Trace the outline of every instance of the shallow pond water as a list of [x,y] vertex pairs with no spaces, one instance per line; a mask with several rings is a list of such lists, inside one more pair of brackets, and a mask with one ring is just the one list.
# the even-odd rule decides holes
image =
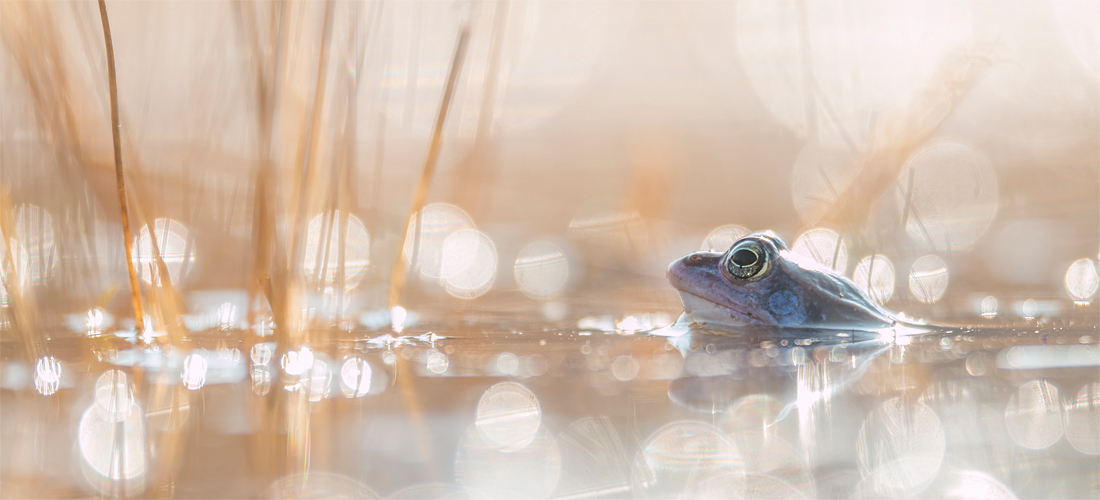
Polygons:
[[420,326],[401,332],[311,332],[297,349],[280,348],[273,338],[212,329],[190,335],[183,348],[155,342],[144,348],[118,336],[54,339],[53,354],[30,367],[5,351],[2,374],[2,484],[5,497],[82,497],[89,494],[190,498],[920,498],[1092,498],[1100,494],[1100,367],[1096,327],[989,329],[950,329],[900,336],[861,332],[763,331],[717,334],[677,325],[650,333],[621,328],[651,320],[636,317],[627,322],[585,317],[577,328],[545,329],[536,322],[501,332],[473,324],[451,329]]

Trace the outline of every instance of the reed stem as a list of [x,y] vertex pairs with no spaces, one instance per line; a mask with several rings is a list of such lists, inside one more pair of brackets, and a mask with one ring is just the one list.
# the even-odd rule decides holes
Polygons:
[[[418,239],[420,231],[420,216],[435,169],[442,146],[442,132],[459,75],[463,64],[468,43],[469,33],[467,26],[463,25],[460,29],[442,100],[434,126],[428,153],[409,217],[409,224],[416,220],[413,237]],[[410,236],[407,230],[397,251],[391,274],[388,296],[388,308],[391,309],[399,303],[405,277],[405,266],[402,250]],[[414,262],[418,259],[419,250],[415,244],[410,260]]]
[[123,172],[116,76],[112,38],[105,0],[98,0],[105,45],[108,72],[113,146],[116,180],[120,206],[122,227],[124,236],[124,245],[135,320],[135,327],[139,335],[144,331],[144,313],[141,301],[138,280],[134,263],[132,246],[133,240],[129,222],[127,199]]

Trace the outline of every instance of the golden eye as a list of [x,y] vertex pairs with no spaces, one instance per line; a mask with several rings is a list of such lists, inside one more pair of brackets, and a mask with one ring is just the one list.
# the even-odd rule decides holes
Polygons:
[[737,279],[748,280],[760,276],[766,270],[768,262],[766,250],[756,241],[749,240],[734,245],[727,254],[726,263],[726,268],[730,275]]

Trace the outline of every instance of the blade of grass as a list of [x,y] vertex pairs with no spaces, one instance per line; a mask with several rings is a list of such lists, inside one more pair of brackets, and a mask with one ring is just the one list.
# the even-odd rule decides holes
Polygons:
[[492,25],[492,35],[490,40],[488,65],[485,71],[480,108],[472,146],[468,155],[458,166],[457,180],[451,185],[451,199],[456,200],[476,221],[480,218],[490,197],[486,195],[486,188],[492,184],[495,173],[491,139],[499,86],[501,85],[501,68],[505,45],[505,34],[508,29],[512,0],[501,0],[493,4]]
[[[416,221],[413,237],[418,239],[420,231],[420,215],[431,183],[442,146],[442,133],[458,77],[461,71],[467,49],[469,34],[468,28],[464,23],[460,29],[443,96],[434,126],[428,153],[423,171],[416,191],[406,227]],[[405,279],[405,265],[402,251],[409,237],[409,231],[406,231],[398,248],[390,276],[387,307],[391,309],[399,303]],[[418,260],[417,247],[409,258],[414,261]]]
[[120,206],[122,227],[124,236],[124,247],[131,293],[132,302],[135,319],[135,327],[139,335],[144,331],[144,315],[136,271],[133,260],[132,235],[129,220],[127,198],[123,171],[115,64],[114,57],[113,44],[105,0],[98,1],[104,39],[108,71],[108,80],[110,99],[112,134],[116,181]]
[[322,126],[321,122],[326,94],[329,47],[334,17],[333,2],[328,1],[325,7],[322,35],[317,67],[317,74],[313,98],[309,108],[309,118],[299,146],[296,164],[301,166],[297,197],[292,205],[296,207],[291,242],[290,263],[292,271],[291,280],[300,278],[303,260],[305,225],[309,194],[316,181],[316,165]]

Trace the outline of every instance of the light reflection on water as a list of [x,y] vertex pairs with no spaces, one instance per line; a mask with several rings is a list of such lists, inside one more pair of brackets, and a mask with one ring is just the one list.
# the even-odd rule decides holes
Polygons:
[[478,426],[466,430],[458,444],[454,460],[454,479],[474,498],[511,499],[535,499],[546,498],[558,483],[561,472],[561,454],[555,437],[544,427],[537,427],[531,434],[529,442],[518,448],[502,448],[496,443],[489,440]]
[[77,433],[81,456],[89,472],[88,479],[97,490],[106,493],[113,492],[116,482],[123,482],[126,494],[132,494],[142,490],[141,484],[138,480],[146,471],[148,459],[146,448],[143,414],[136,404],[130,406],[121,420],[116,421],[106,417],[94,408],[89,408],[80,420]]
[[1073,447],[1079,452],[1092,455],[1100,455],[1100,383],[1095,382],[1081,387],[1075,398],[1067,403],[1065,425],[1067,438]]
[[[446,498],[731,498],[787,498],[908,496],[978,498],[981,490],[1000,498],[1015,498],[1065,474],[1041,472],[1052,459],[1072,468],[1090,466],[1100,452],[1095,345],[1080,343],[1080,331],[1023,332],[962,330],[910,336],[906,345],[814,332],[788,337],[765,334],[718,335],[694,330],[678,337],[552,331],[538,334],[501,334],[489,344],[477,334],[390,336],[386,342],[318,342],[279,354],[277,342],[255,343],[245,357],[237,347],[127,351],[114,354],[114,362],[146,371],[140,379],[121,368],[102,372],[93,387],[51,382],[82,366],[53,357],[37,362],[34,387],[65,405],[75,404],[64,395],[86,393],[84,409],[74,416],[86,488],[107,493],[151,488],[149,472],[167,458],[152,451],[169,435],[201,441],[258,438],[268,403],[277,411],[275,443],[309,428],[309,477],[285,474],[267,490],[273,497],[390,493],[409,499],[433,491]],[[258,461],[248,453],[224,457],[199,445],[195,450],[229,472]],[[1072,480],[1066,487],[1084,497],[1096,489]],[[229,374],[235,365],[252,376]],[[1027,462],[1011,459],[1029,453]]]
[[1063,436],[1063,406],[1058,388],[1045,380],[1032,380],[1022,385],[1010,398],[1005,411],[1005,421],[1010,436],[1015,443],[1023,448],[1040,450],[1048,448]]
[[934,412],[924,404],[918,403],[909,407],[897,397],[886,401],[869,415],[860,428],[858,440],[858,456],[861,474],[873,491],[890,496],[918,493],[932,481],[938,473],[945,456],[945,440],[943,426]]
[[992,318],[997,316],[998,312],[998,302],[996,298],[992,296],[985,296],[980,303],[980,313],[983,318]]
[[643,498],[665,498],[683,495],[687,498],[737,498],[743,496],[745,489],[745,467],[736,444],[721,430],[711,425],[697,421],[677,421],[666,425],[653,433],[642,447],[633,465],[634,493]]
[[1018,497],[1004,484],[988,474],[979,471],[969,470],[951,471],[945,474],[946,477],[942,484],[937,486],[930,496],[938,498],[966,500],[1014,500]]
[[52,356],[46,356],[38,360],[35,366],[34,377],[36,390],[42,395],[47,396],[54,394],[59,388],[62,371],[62,366],[60,362]]
[[120,370],[114,369],[103,372],[96,381],[94,394],[95,402],[94,408],[99,412],[104,419],[116,422],[126,419],[130,415],[133,402],[133,393],[128,376]]
[[589,496],[619,497],[630,491],[630,480],[629,459],[618,428],[608,417],[600,417],[584,417],[571,423],[559,436],[558,441],[562,456],[562,476],[554,493],[553,498]]
[[129,377],[121,370],[109,370],[100,375],[95,385],[94,402],[83,413],[79,420],[77,431],[77,441],[86,479],[95,490],[112,495],[130,495],[140,492],[144,487],[141,478],[145,474],[148,463],[144,413],[135,401]]
[[491,387],[484,393],[478,403],[476,421],[477,428],[493,447],[507,451],[521,449],[532,442],[541,423],[542,413],[537,399],[531,391],[519,384],[508,382],[502,382]]
[[184,358],[181,378],[185,387],[190,390],[196,390],[202,387],[206,383],[207,362],[201,353],[193,353]]

